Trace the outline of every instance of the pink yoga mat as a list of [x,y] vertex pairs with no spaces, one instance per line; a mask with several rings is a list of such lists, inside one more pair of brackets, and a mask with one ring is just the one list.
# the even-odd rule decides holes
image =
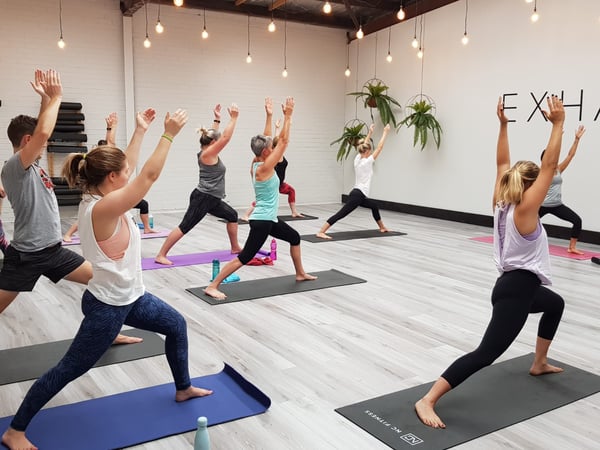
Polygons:
[[[155,233],[141,233],[141,238],[144,239],[159,238],[163,238],[168,236],[171,230],[164,229],[160,229]],[[77,236],[72,236],[72,242],[67,242],[63,241],[62,244],[63,246],[78,245],[80,244],[80,238]]]
[[[163,269],[168,268],[211,263],[214,259],[218,259],[221,262],[226,262],[233,259],[238,255],[230,253],[230,250],[221,251],[202,253],[198,253],[183,255],[168,256],[168,259],[174,263],[171,265],[164,265],[156,263],[153,258],[142,258],[142,270],[146,270]],[[261,257],[269,253],[260,249],[259,254]]]
[[[556,256],[564,257],[577,260],[588,260],[592,258],[600,256],[600,253],[584,251],[584,254],[580,255],[571,253],[568,252],[566,247],[563,247],[551,244],[549,247],[549,251],[551,255]],[[480,242],[489,243],[493,243],[493,236],[482,236],[480,237],[474,237],[468,239]]]

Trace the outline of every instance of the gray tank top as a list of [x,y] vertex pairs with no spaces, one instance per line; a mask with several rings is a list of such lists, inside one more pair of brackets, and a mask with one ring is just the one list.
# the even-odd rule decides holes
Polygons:
[[199,176],[199,183],[197,187],[199,191],[221,199],[225,198],[225,176],[226,168],[219,157],[216,164],[212,165],[206,165],[202,163],[200,156],[201,157],[202,150],[198,154]]
[[561,193],[562,185],[563,180],[561,174],[558,170],[554,176],[551,183],[546,196],[541,206],[547,207],[551,207],[560,206],[562,203],[562,197]]

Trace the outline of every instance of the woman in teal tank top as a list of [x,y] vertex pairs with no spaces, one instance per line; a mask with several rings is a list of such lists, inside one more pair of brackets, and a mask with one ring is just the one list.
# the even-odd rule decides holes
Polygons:
[[285,241],[290,243],[290,251],[296,273],[296,281],[314,280],[316,277],[305,272],[302,264],[299,233],[286,223],[277,219],[277,215],[279,204],[279,179],[275,171],[275,166],[282,157],[288,145],[290,124],[294,106],[294,98],[288,97],[282,106],[284,121],[277,146],[273,148],[271,136],[255,135],[251,140],[251,148],[255,156],[255,160],[252,166],[253,183],[256,197],[256,207],[249,221],[250,233],[243,249],[236,258],[225,265],[217,276],[204,290],[207,295],[220,300],[225,299],[226,295],[218,289],[222,281],[241,267],[249,262],[258,252],[269,236]]

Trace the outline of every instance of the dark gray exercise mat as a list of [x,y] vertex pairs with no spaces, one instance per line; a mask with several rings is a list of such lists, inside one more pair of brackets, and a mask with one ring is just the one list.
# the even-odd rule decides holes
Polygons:
[[[279,214],[278,219],[286,222],[290,221],[305,220],[313,220],[318,219],[318,217],[305,214],[304,213],[302,217],[294,217],[290,215],[280,215]],[[242,220],[241,218],[238,218],[238,224],[249,224],[249,221]],[[220,222],[225,222],[227,221],[223,219],[219,219]]]
[[363,283],[367,281],[333,269],[327,271],[315,272],[309,272],[318,277],[317,280],[297,282],[294,275],[275,277],[263,279],[222,284],[219,289],[227,295],[227,298],[223,300],[217,300],[203,293],[203,289],[207,286],[186,289],[188,292],[212,305],[216,305],[273,296],[322,289],[339,286]]
[[383,233],[378,230],[364,230],[350,231],[327,233],[332,239],[324,239],[316,237],[316,233],[301,236],[302,240],[314,243],[328,242],[345,240],[360,239],[366,238],[381,237],[402,236],[407,234],[402,232],[390,231]]
[[[9,384],[38,378],[55,365],[66,352],[73,340],[63,340],[48,343],[4,350],[0,351],[0,385]],[[132,329],[123,331],[122,334],[144,338],[143,342],[135,344],[119,345],[111,346],[94,367],[98,367],[164,354],[164,340],[156,334],[148,331]]]
[[600,391],[600,376],[582,370],[556,361],[550,362],[565,369],[563,373],[533,377],[528,374],[534,355],[529,354],[493,365],[478,372],[440,400],[436,408],[437,413],[446,425],[446,429],[434,429],[421,424],[414,410],[414,404],[426,393],[433,383],[429,383],[336,409],[336,411],[393,449],[444,449],[452,447],[566,405],[596,393]]

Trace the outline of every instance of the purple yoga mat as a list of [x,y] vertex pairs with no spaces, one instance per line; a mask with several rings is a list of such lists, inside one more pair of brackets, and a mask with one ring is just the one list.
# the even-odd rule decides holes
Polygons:
[[[215,258],[222,262],[226,262],[233,259],[238,255],[230,253],[230,249],[221,251],[202,253],[197,253],[182,255],[169,256],[168,259],[172,261],[173,265],[164,265],[156,263],[153,258],[142,258],[142,270],[146,270],[163,269],[168,268],[211,263]],[[258,255],[262,256],[270,254],[264,250],[260,250]]]
[[[576,254],[568,252],[566,247],[556,246],[558,245],[549,244],[549,253],[554,256],[564,257],[577,260],[588,260],[594,257],[600,256],[600,253],[586,251],[582,254]],[[482,236],[480,237],[474,237],[469,239],[479,242],[489,243],[493,243],[493,236]]]
[[[164,229],[160,229],[155,233],[141,233],[141,238],[144,239],[159,238],[163,238],[168,236],[171,230]],[[76,245],[80,245],[80,240],[79,236],[72,236],[72,242],[67,242],[63,241],[62,244],[64,246]]]

